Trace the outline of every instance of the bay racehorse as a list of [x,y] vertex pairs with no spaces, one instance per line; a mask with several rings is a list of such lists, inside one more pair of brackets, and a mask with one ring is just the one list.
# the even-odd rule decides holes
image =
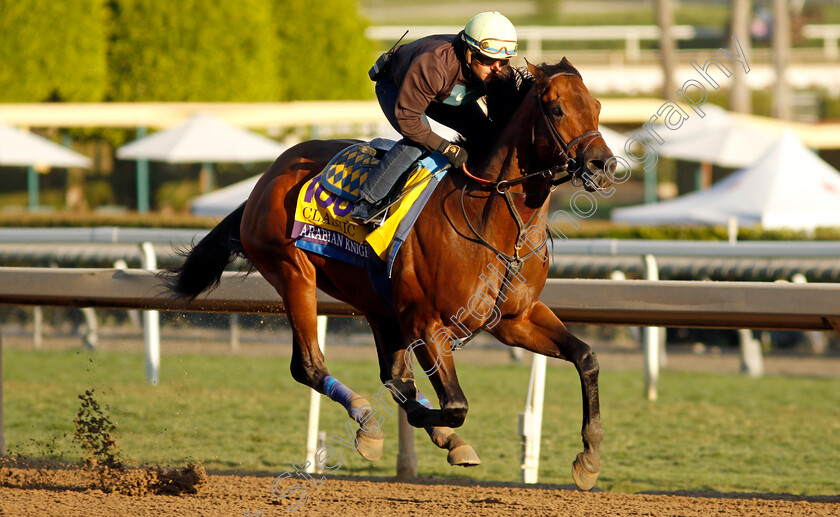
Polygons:
[[[449,463],[468,466],[480,463],[472,448],[451,430],[463,424],[469,406],[457,379],[453,352],[479,331],[487,330],[502,343],[573,362],[581,379],[583,411],[583,450],[573,462],[573,479],[579,488],[592,489],[600,472],[599,446],[603,433],[600,421],[597,357],[589,346],[571,334],[554,313],[538,299],[548,275],[547,215],[550,194],[563,179],[572,178],[591,191],[610,186],[613,156],[598,131],[600,104],[587,90],[578,71],[564,58],[560,63],[516,70],[497,82],[498,94],[488,96],[488,112],[499,128],[494,142],[464,142],[473,158],[463,172],[450,170],[437,187],[395,259],[390,286],[391,303],[386,303],[362,268],[296,248],[291,237],[296,202],[303,183],[321,171],[334,155],[353,142],[345,140],[305,141],[284,152],[261,178],[248,199],[187,252],[183,265],[164,274],[167,286],[180,297],[192,298],[216,285],[224,269],[236,255],[244,256],[281,295],[293,336],[291,371],[293,378],[341,403],[358,425],[356,448],[366,459],[379,459],[384,438],[367,401],[329,374],[316,338],[316,288],[357,308],[372,328],[379,360],[381,378],[414,427],[425,427],[436,446],[449,450]],[[441,408],[435,410],[414,386],[414,374],[429,375]],[[410,361],[412,350],[420,367]]]

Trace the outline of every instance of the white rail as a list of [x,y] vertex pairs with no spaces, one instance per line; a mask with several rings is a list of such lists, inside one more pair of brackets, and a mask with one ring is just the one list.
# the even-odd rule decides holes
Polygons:
[[[526,42],[528,59],[535,62],[541,55],[546,41],[624,41],[625,55],[629,61],[638,61],[641,54],[640,41],[657,41],[660,34],[659,26],[639,25],[605,26],[517,26],[517,36],[521,42]],[[432,34],[457,34],[463,27],[457,26],[371,26],[366,31],[366,35],[369,39],[386,42],[394,42],[408,29],[408,40]],[[824,40],[823,55],[826,60],[833,61],[838,58],[838,39],[840,39],[840,25],[813,24],[803,26],[803,34],[806,38]],[[672,26],[673,37],[678,40],[693,40],[701,33],[723,36],[722,31],[715,27],[697,27],[685,25]]]
[[[563,321],[587,323],[708,327],[835,330],[840,334],[840,284],[755,283],[747,282],[700,282],[549,279],[541,298]],[[53,305],[157,310],[276,313],[283,311],[283,305],[270,285],[258,275],[245,277],[226,272],[218,289],[189,303],[167,297],[153,271],[106,269],[16,268],[0,267],[0,304],[31,305]],[[523,444],[522,477],[525,482],[537,482],[545,361],[535,360],[525,413],[519,418]],[[318,292],[318,313],[336,315],[357,315],[351,306]],[[146,349],[147,369],[156,383],[159,363],[159,348]],[[646,379],[656,379],[658,372],[658,362],[646,361]],[[310,426],[309,449],[317,432],[316,424]],[[0,404],[0,447],[3,443],[2,408]],[[655,380],[646,386],[647,396],[656,389]],[[0,340],[0,367],[2,367],[2,344]],[[2,378],[0,378],[0,402],[2,398]]]

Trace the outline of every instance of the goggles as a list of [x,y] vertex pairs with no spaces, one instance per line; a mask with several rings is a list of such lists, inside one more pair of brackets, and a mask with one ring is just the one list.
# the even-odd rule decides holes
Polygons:
[[506,59],[491,57],[489,57],[479,52],[473,52],[472,55],[473,58],[483,65],[488,67],[492,66],[496,63],[498,63],[503,67],[507,65],[510,60],[505,58]]
[[465,41],[471,46],[483,52],[486,52],[492,54],[504,54],[508,56],[512,56],[516,55],[518,45],[517,41],[494,39],[496,38],[486,38],[480,41],[476,41],[464,32]]

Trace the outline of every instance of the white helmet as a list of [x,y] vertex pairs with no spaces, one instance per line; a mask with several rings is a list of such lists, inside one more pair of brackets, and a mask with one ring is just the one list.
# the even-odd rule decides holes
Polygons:
[[514,26],[504,15],[496,11],[481,12],[472,18],[465,27],[462,38],[471,50],[478,52],[490,58],[501,59],[508,59],[516,55],[517,45],[517,38]]

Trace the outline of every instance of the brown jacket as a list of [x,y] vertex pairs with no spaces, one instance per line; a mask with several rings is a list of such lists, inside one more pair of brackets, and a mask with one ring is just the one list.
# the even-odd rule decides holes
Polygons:
[[396,104],[395,115],[401,134],[431,150],[436,150],[445,142],[443,138],[432,131],[430,127],[422,122],[421,117],[432,102],[456,106],[474,102],[484,94],[483,84],[476,79],[470,80],[465,75],[470,73],[458,56],[460,44],[457,35],[432,35],[398,47],[391,59],[386,77],[400,89]]

